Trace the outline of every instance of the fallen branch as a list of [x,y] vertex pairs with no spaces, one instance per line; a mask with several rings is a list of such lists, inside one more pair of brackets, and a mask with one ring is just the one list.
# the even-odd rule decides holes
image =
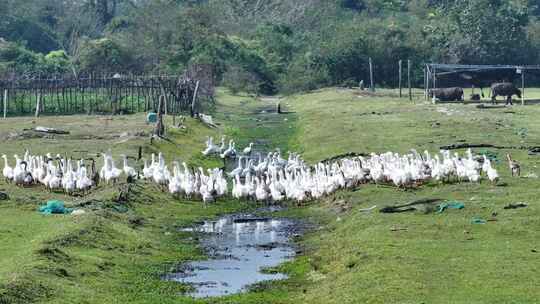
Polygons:
[[387,206],[380,209],[379,212],[384,213],[399,213],[403,212],[416,211],[418,205],[430,205],[440,201],[442,201],[442,199],[435,198],[433,199],[423,199],[417,200],[407,204],[397,205],[391,206]]
[[496,149],[517,150],[528,150],[535,153],[540,152],[540,146],[499,146],[491,144],[472,144],[464,143],[462,144],[453,144],[445,146],[441,146],[440,149],[443,150],[454,150],[458,149],[475,148],[492,148]]
[[[38,126],[33,129],[29,129],[31,130],[36,132],[52,134],[62,134],[60,135],[70,134],[70,132],[69,131],[59,130],[59,129],[44,127]],[[25,129],[25,131],[28,130],[28,129]]]
[[377,206],[375,205],[369,208],[360,209],[359,212],[368,212],[374,210]]
[[475,106],[477,107],[475,108],[482,109],[491,109],[506,108],[506,106],[500,105],[490,105],[480,104]]
[[399,231],[406,231],[409,229],[405,227],[393,227],[389,230],[394,232]]
[[453,144],[445,146],[441,146],[440,149],[443,150],[452,150],[470,148],[498,148],[497,146],[490,144],[472,144],[465,143],[461,144]]

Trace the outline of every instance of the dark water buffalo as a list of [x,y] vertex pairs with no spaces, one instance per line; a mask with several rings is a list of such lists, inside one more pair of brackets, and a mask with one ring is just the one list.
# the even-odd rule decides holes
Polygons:
[[441,101],[463,101],[463,99],[464,93],[462,88],[458,87],[452,87],[450,88],[444,88],[430,89],[429,92],[429,97],[431,98],[435,97]]
[[506,96],[506,104],[512,104],[512,96],[515,95],[519,98],[521,98],[521,96],[522,92],[512,83],[506,82],[502,83],[495,83],[491,85],[491,99],[493,104],[497,103],[496,102],[496,97],[499,96]]

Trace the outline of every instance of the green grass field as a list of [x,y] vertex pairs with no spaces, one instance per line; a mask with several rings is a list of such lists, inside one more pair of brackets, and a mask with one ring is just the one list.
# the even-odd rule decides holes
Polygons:
[[[343,191],[325,199],[302,206],[292,205],[282,214],[311,222],[315,228],[298,241],[303,253],[298,258],[279,267],[291,277],[286,281],[260,284],[249,293],[217,299],[195,300],[180,295],[188,287],[160,280],[160,276],[177,263],[203,257],[189,233],[180,233],[177,228],[201,219],[255,207],[251,203],[225,200],[205,208],[201,203],[173,199],[150,184],[138,183],[130,197],[127,212],[120,212],[115,197],[119,187],[100,187],[87,197],[68,197],[61,194],[50,194],[38,188],[22,189],[0,182],[0,189],[10,194],[10,200],[0,202],[0,303],[537,303],[540,298],[540,246],[540,210],[537,199],[538,178],[511,178],[504,156],[509,153],[522,164],[522,175],[539,174],[539,156],[528,155],[526,150],[491,150],[497,157],[501,181],[496,185],[486,182],[478,184],[426,184],[417,189],[405,191],[383,186],[365,185],[353,192]],[[535,146],[540,144],[539,106],[531,105],[508,108],[478,109],[475,104],[430,104],[418,96],[414,102],[396,98],[396,90],[380,90],[375,95],[358,93],[352,90],[330,88],[281,99],[282,106],[288,114],[271,114],[277,100],[258,99],[245,95],[233,96],[225,90],[218,90],[214,117],[220,128],[210,129],[191,119],[186,120],[186,129],[169,129],[170,142],[149,143],[150,126],[144,124],[144,115],[43,117],[34,122],[27,118],[12,118],[0,122],[1,154],[22,154],[27,147],[34,153],[52,152],[84,157],[110,149],[116,154],[125,153],[134,156],[141,145],[145,153],[164,151],[168,161],[183,159],[194,165],[221,166],[218,160],[201,158],[204,136],[234,136],[240,148],[252,141],[266,150],[274,147],[302,153],[307,161],[314,162],[347,152],[406,152],[412,148],[437,152],[441,146],[456,143],[486,143],[504,146]],[[422,198],[464,201],[465,209],[447,211],[440,214],[419,212],[396,214],[383,214],[376,211],[362,212],[364,208],[410,202]],[[89,203],[88,213],[82,217],[40,215],[35,209],[50,198],[63,199],[70,205]],[[21,130],[37,125],[69,129],[72,134],[51,138],[26,137]],[[502,209],[507,203],[526,202],[529,207],[513,210]],[[471,224],[473,216],[489,220],[486,224]],[[540,89],[530,92],[540,96]]]
[[[345,214],[335,214],[342,219],[331,223],[326,231],[308,238],[305,243],[308,248],[314,248],[309,259],[317,261],[315,268],[325,279],[314,284],[300,298],[307,303],[535,303],[540,297],[538,273],[540,264],[537,254],[540,222],[536,191],[537,178],[511,178],[504,158],[507,151],[522,163],[524,174],[538,174],[538,156],[530,156],[523,150],[494,150],[501,162],[497,165],[504,183],[498,186],[485,182],[480,184],[426,185],[415,191],[401,191],[373,186],[366,186],[353,193],[343,193],[344,199],[353,208]],[[469,143],[488,143],[507,146],[537,145],[540,139],[537,117],[540,109],[536,106],[490,109],[477,109],[474,105],[448,104],[437,105],[386,98],[359,98],[352,92],[329,89],[320,92],[293,97],[287,101],[299,115],[297,140],[306,158],[312,161],[347,152],[382,152],[387,151],[406,152],[410,149],[437,151],[440,146],[465,141]],[[356,210],[374,205],[381,206],[408,202],[422,198],[438,198],[463,201],[466,206],[464,210],[437,214],[410,214],[388,215],[376,213],[362,213]],[[530,203],[528,208],[516,210],[503,210],[506,204],[520,201]],[[495,221],[482,225],[470,224],[474,216],[491,219],[494,212],[498,213]],[[393,227],[408,229],[400,231],[392,231]]]

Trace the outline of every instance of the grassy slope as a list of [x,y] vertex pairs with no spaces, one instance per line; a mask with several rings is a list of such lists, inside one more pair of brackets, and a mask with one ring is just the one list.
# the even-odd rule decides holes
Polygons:
[[[200,256],[200,252],[188,235],[176,232],[177,227],[205,218],[246,208],[242,203],[227,201],[205,208],[200,203],[174,200],[151,185],[138,185],[132,195],[128,213],[117,213],[111,207],[118,205],[113,199],[117,193],[117,187],[101,187],[85,198],[68,197],[60,193],[49,194],[41,188],[22,189],[2,183],[0,187],[10,195],[11,199],[0,203],[0,289],[0,300],[15,303],[45,302],[58,303],[108,303],[112,302],[135,303],[157,303],[178,302],[177,294],[186,288],[178,284],[162,282],[158,275],[169,269],[164,265]],[[72,153],[73,157],[90,156],[111,148],[114,154],[126,153],[135,157],[138,146],[144,146],[145,155],[151,151],[164,151],[168,160],[179,159],[195,165],[214,165],[221,163],[214,160],[203,160],[198,156],[205,136],[218,133],[188,118],[186,130],[169,130],[172,142],[156,142],[153,147],[148,145],[148,137],[151,127],[146,125],[142,115],[135,116],[101,117],[71,116],[59,118],[49,117],[40,118],[35,125],[42,125],[70,130],[72,134],[53,138],[39,138],[8,140],[1,151],[9,155],[15,153],[22,154],[25,148],[30,148],[33,153],[63,153],[67,151],[82,150],[87,152]],[[68,216],[42,216],[36,212],[37,207],[49,199],[62,199],[69,205],[76,205],[82,201],[97,200],[99,209],[79,218]],[[0,133],[3,137],[34,125],[25,118],[13,118],[0,122]],[[142,131],[146,132],[145,136],[139,137],[119,136],[125,132]],[[142,225],[137,224],[142,218]]]
[[[495,186],[491,184],[427,185],[416,191],[406,192],[384,187],[364,186],[358,192],[340,194],[352,207],[352,211],[338,215],[324,232],[309,237],[304,243],[310,250],[311,275],[315,278],[298,300],[309,303],[533,303],[540,298],[538,253],[531,251],[538,248],[540,208],[537,203],[537,179],[515,179],[510,177],[505,161],[497,165],[506,186]],[[382,152],[386,151],[405,152],[412,148],[437,151],[439,146],[463,140],[473,143],[491,143],[503,145],[537,145],[540,141],[539,125],[537,118],[540,110],[537,106],[513,107],[514,114],[505,113],[508,109],[480,110],[470,105],[431,105],[420,103],[413,104],[388,97],[358,97],[347,91],[327,90],[288,99],[289,106],[299,113],[299,132],[297,138],[306,158],[312,161],[347,152]],[[421,198],[440,198],[464,201],[467,207],[463,210],[446,212],[442,214],[397,214],[363,213],[358,210],[375,205],[380,206],[412,201]],[[521,151],[511,151],[513,156],[523,164],[524,173],[538,173],[538,158]],[[498,212],[497,221],[482,225],[471,225],[471,220],[475,215],[489,220],[492,212]],[[529,208],[515,210],[502,210],[505,204],[518,201],[529,202]],[[332,208],[332,203],[320,203],[311,208]],[[523,138],[517,134],[519,128],[527,128],[529,133]],[[392,227],[407,228],[407,231],[391,231]],[[440,112],[444,109],[452,110],[452,116]],[[505,151],[496,151],[503,161]]]
[[[503,162],[499,166],[507,186],[479,185],[427,185],[416,191],[404,192],[385,187],[365,186],[356,192],[343,192],[321,202],[288,210],[288,215],[306,218],[323,226],[311,233],[301,242],[306,254],[280,268],[290,274],[291,280],[261,286],[253,292],[220,299],[196,301],[176,295],[186,287],[161,281],[158,277],[173,263],[201,256],[188,234],[176,233],[176,227],[217,214],[248,208],[245,204],[228,201],[206,208],[197,203],[173,200],[152,186],[137,187],[128,213],[116,213],[109,207],[79,218],[59,216],[43,217],[33,210],[51,195],[38,189],[19,189],[0,183],[11,194],[11,201],[0,203],[0,299],[7,294],[19,302],[84,303],[348,303],[532,303],[540,297],[538,290],[538,255],[530,250],[537,249],[539,210],[534,200],[536,179],[510,179]],[[114,153],[127,152],[134,156],[137,147],[144,144],[145,152],[164,150],[169,160],[176,158],[186,160],[195,165],[220,165],[219,161],[198,157],[204,136],[226,134],[238,137],[238,148],[257,139],[266,150],[277,146],[284,150],[302,150],[309,162],[350,151],[406,151],[411,148],[437,150],[438,146],[465,139],[471,142],[495,142],[499,144],[536,144],[540,138],[535,118],[538,107],[513,108],[514,114],[504,113],[505,109],[477,110],[472,106],[411,104],[388,97],[355,97],[350,92],[328,89],[320,92],[290,97],[284,103],[287,109],[297,112],[289,115],[255,114],[274,107],[273,101],[257,102],[247,96],[231,96],[225,91],[219,91],[216,119],[222,127],[214,131],[188,119],[188,129],[170,131],[175,143],[160,142],[153,147],[148,146],[146,137],[127,140],[112,136],[101,139],[57,139],[58,143],[49,143],[47,139],[34,139],[8,142],[7,153],[22,153],[22,148],[31,146],[34,152],[61,152],[86,147],[90,154],[112,147]],[[412,214],[388,215],[358,212],[360,208],[409,201],[425,197],[436,197],[463,200],[467,209],[437,214]],[[107,128],[99,129],[98,134],[115,134],[136,129],[149,131],[141,116],[116,117]],[[73,123],[76,133],[87,135],[101,126],[94,118],[87,119],[89,126],[77,129],[77,121],[86,120],[86,115],[60,118],[41,118],[38,124],[62,127]],[[106,207],[115,205],[111,198],[117,190],[112,187],[102,187],[89,197],[103,202]],[[524,164],[524,173],[537,171],[536,157],[513,151],[513,155]],[[24,119],[10,119],[8,124],[0,123],[1,135],[8,129],[18,130],[29,125]],[[499,212],[498,221],[482,225],[469,224],[473,216],[489,217],[493,211]],[[529,208],[507,211],[501,209],[505,203],[523,201],[530,203]],[[352,207],[348,212],[337,211],[336,201]],[[53,197],[75,203],[80,200],[54,193]],[[443,107],[457,111],[451,116],[439,112]],[[521,128],[528,128],[527,135],[523,138],[516,133]],[[407,228],[407,231],[391,231],[391,227]],[[390,112],[385,115],[373,115],[372,112]]]

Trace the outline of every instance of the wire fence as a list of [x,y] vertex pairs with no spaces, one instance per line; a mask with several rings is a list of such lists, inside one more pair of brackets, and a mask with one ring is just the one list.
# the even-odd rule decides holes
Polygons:
[[38,114],[52,115],[87,114],[120,114],[153,111],[157,110],[160,96],[165,96],[165,113],[176,114],[200,110],[200,104],[195,104],[198,87],[198,80],[182,75],[153,75],[89,74],[77,77],[61,75],[43,75],[5,76],[0,79],[0,95],[1,106],[0,111],[6,116],[18,116]]

